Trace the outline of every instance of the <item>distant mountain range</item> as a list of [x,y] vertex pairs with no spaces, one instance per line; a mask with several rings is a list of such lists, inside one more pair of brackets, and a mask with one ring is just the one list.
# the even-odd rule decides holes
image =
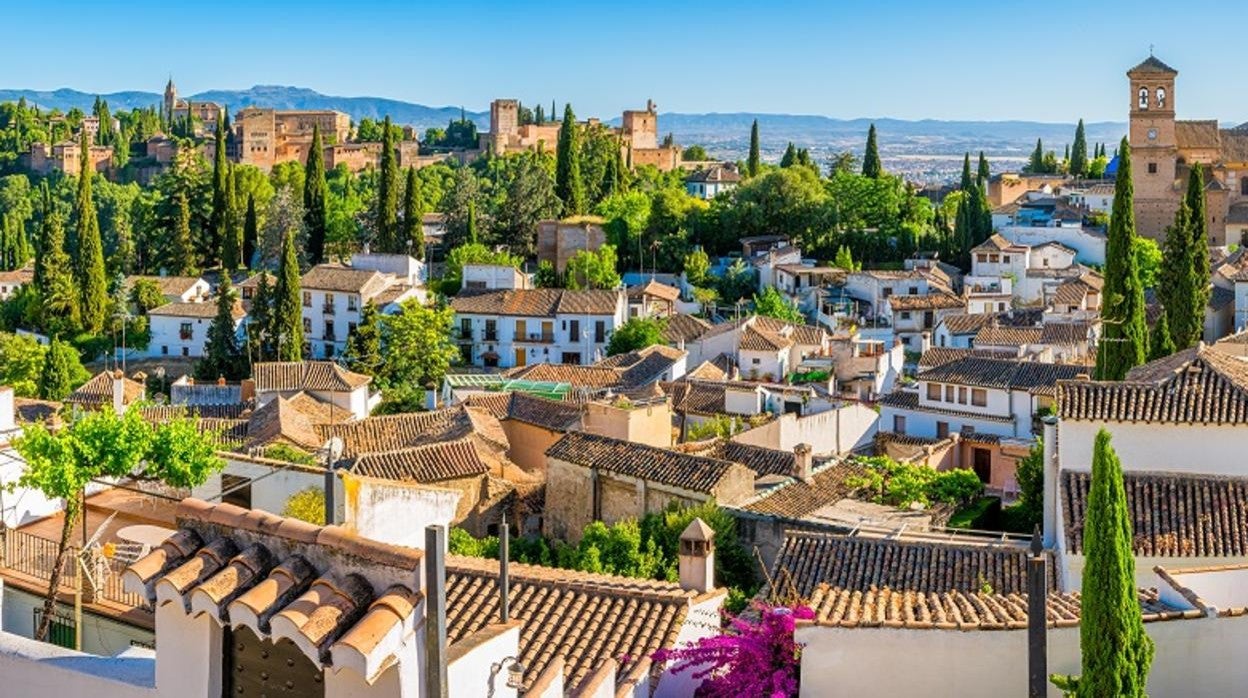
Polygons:
[[[836,152],[862,149],[868,127],[873,122],[877,127],[881,152],[887,167],[921,179],[946,178],[951,170],[959,167],[962,153],[984,151],[995,164],[994,168],[1014,167],[1031,152],[1038,137],[1060,156],[1066,144],[1073,140],[1074,124],[1021,121],[965,121],[880,119],[841,119],[812,115],[741,113],[661,113],[659,119],[661,134],[671,133],[679,144],[702,144],[713,157],[735,160],[745,157],[752,121],[759,120],[763,159],[776,161],[789,141],[809,149],[816,160],[822,161]],[[345,112],[354,119],[391,117],[397,122],[421,129],[442,125],[461,116],[459,107],[433,107],[385,98],[329,96],[306,88],[258,85],[245,90],[213,90],[192,95],[191,99],[217,102],[235,109],[252,105],[288,109],[332,109]],[[23,97],[46,108],[90,110],[96,95],[69,89],[45,91],[0,88],[0,101],[14,101]],[[155,92],[129,91],[101,95],[114,110],[158,105],[163,96]],[[1125,122],[1094,122],[1086,124],[1088,143],[1105,143],[1111,152],[1126,130]],[[468,111],[464,115],[475,121],[481,131],[488,130],[488,112]],[[619,125],[618,115],[606,121]]]

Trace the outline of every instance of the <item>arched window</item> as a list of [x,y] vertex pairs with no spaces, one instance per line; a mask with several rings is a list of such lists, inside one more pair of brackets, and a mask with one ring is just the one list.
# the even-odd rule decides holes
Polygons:
[[1166,105],[1166,91],[1164,87],[1157,89],[1156,93],[1157,101],[1157,107],[1160,109],[1164,109]]
[[1147,110],[1149,105],[1149,90],[1145,87],[1140,87],[1138,95],[1138,108],[1141,110]]

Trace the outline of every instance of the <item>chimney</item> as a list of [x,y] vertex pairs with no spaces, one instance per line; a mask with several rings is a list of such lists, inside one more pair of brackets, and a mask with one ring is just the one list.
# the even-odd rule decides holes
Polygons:
[[125,377],[122,371],[117,370],[112,373],[112,401],[114,412],[119,415],[123,414],[126,408],[125,393]]
[[448,698],[446,588],[445,565],[446,528],[440,525],[430,525],[425,528],[426,537],[424,555],[425,571],[425,636],[426,652],[425,673],[425,690],[423,694],[426,698]]
[[807,483],[811,482],[813,465],[812,446],[805,443],[799,443],[794,448],[794,455],[795,459],[793,477],[797,478]]
[[255,398],[256,392],[254,379],[248,378],[242,380],[240,383],[240,400],[244,402]]
[[700,518],[695,518],[682,533],[679,540],[679,584],[684,589],[705,593],[714,589],[714,531]]
[[7,432],[13,431],[16,427],[16,423],[14,391],[11,387],[4,386],[0,386],[0,436],[3,436]]
[[1049,415],[1042,418],[1043,428],[1043,485],[1044,489],[1043,512],[1043,543],[1046,548],[1052,548],[1056,541],[1059,466],[1057,454],[1057,416]]

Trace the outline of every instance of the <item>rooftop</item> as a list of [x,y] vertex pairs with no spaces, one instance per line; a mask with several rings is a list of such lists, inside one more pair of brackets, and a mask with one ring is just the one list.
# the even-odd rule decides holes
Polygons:
[[1085,367],[1025,361],[968,356],[932,368],[922,373],[922,380],[934,382],[960,384],[1011,390],[1025,390],[1034,394],[1054,394],[1058,380],[1073,380],[1087,371]]
[[742,466],[725,460],[691,455],[671,450],[580,432],[570,432],[545,451],[548,457],[589,468],[593,468],[703,493],[710,493],[735,469],[747,470]]
[[264,362],[255,364],[253,368],[253,378],[258,392],[277,391],[281,392],[302,390],[332,392],[350,392],[367,385],[373,380],[370,376],[349,371],[330,361],[304,361],[300,362]]

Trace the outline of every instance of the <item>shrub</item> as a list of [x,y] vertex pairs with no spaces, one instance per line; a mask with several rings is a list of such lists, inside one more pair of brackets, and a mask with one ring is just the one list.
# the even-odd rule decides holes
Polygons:
[[936,502],[959,504],[967,502],[983,492],[983,485],[973,471],[966,469],[939,471],[927,466],[901,463],[885,456],[859,459],[867,468],[862,474],[847,478],[845,484],[870,501],[904,508],[916,503],[926,505]]
[[325,504],[324,491],[314,486],[295,493],[288,499],[283,510],[283,516],[298,519],[316,525],[325,525]]

